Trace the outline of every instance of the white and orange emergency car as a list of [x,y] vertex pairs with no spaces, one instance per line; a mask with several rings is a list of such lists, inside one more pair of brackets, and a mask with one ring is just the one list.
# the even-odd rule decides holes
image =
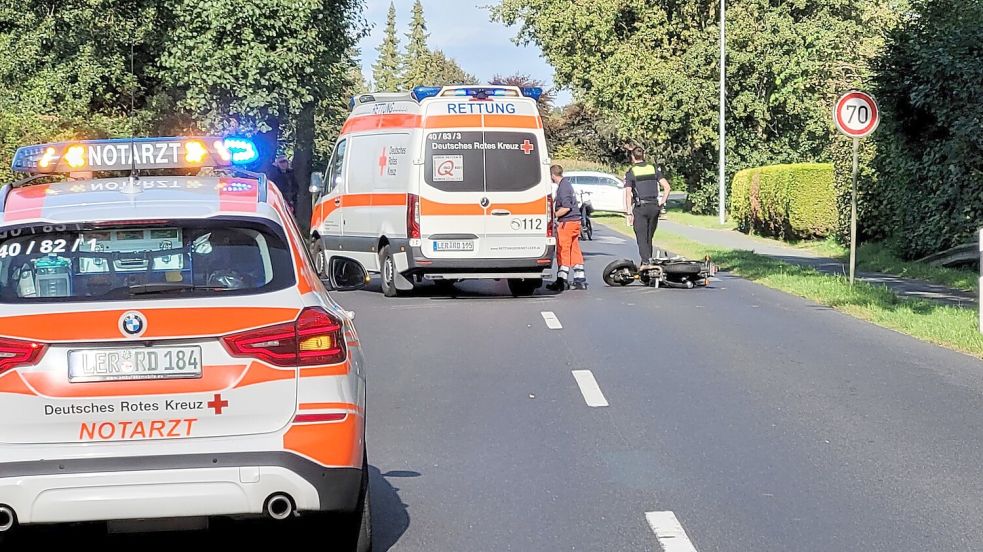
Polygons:
[[[31,177],[0,189],[0,536],[20,524],[109,521],[111,529],[144,520],[202,521],[214,516],[286,518],[305,513],[336,512],[349,523],[351,549],[368,550],[368,488],[364,436],[365,377],[361,351],[350,314],[333,301],[313,267],[302,236],[277,189],[262,175],[237,171],[236,165],[256,160],[256,149],[248,140],[214,138],[163,138],[67,142],[19,149],[12,168]],[[357,263],[340,259],[331,268],[355,288],[366,276]],[[70,173],[118,174],[125,176],[91,179],[72,179]],[[165,168],[201,176],[140,176],[138,171],[166,174]]]
[[383,290],[388,297],[413,289],[414,283],[424,279],[448,281],[476,278],[507,279],[513,295],[531,294],[550,272],[554,250],[549,162],[542,123],[537,105],[540,89],[503,86],[451,86],[447,87],[419,87],[406,94],[367,94],[353,99],[351,113],[342,130],[324,175],[316,174],[311,188],[316,198],[310,227],[316,265],[320,270],[336,254],[359,260],[368,271],[381,273]]

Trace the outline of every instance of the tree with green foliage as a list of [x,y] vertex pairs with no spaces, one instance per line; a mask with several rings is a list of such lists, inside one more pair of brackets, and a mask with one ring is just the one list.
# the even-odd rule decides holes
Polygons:
[[[260,134],[266,137],[265,160],[272,157],[279,138],[290,137],[300,189],[306,191],[317,119],[325,103],[350,91],[353,47],[364,31],[364,23],[358,15],[362,0],[323,0],[288,3],[272,0],[245,3],[229,0],[67,0],[58,2],[28,0],[15,7],[8,2],[0,6],[0,151],[7,154],[20,145],[56,139],[178,134],[202,132]],[[299,220],[305,220],[305,202],[301,201]]]
[[361,4],[359,0],[329,0],[287,3],[271,0],[243,3],[237,0],[172,0],[175,24],[160,62],[160,79],[178,93],[178,107],[193,113],[208,131],[261,134],[266,147],[261,147],[266,161],[272,160],[282,128],[292,126],[295,138],[293,166],[299,192],[297,209],[299,221],[309,220],[310,203],[307,183],[312,169],[317,105],[326,98],[341,91],[339,85],[347,71],[346,58],[363,32],[355,11]]
[[395,5],[391,1],[387,17],[383,40],[378,49],[378,54],[376,62],[373,66],[373,79],[376,90],[394,92],[400,90],[401,86],[400,77],[400,64],[399,41],[396,29],[396,12]]
[[[161,48],[164,26],[158,3],[152,0],[68,0],[54,4],[37,0],[18,3],[4,2],[0,7],[0,157],[9,160],[16,148],[22,145],[60,139],[72,139],[127,135],[156,130],[164,122],[180,118],[165,107],[171,104],[155,90],[155,82],[145,69],[156,62],[155,52]],[[7,162],[0,164],[0,176],[5,180],[11,176]]]
[[976,232],[983,223],[983,142],[981,135],[983,112],[983,3],[951,0],[915,0],[902,25],[890,34],[887,49],[876,65],[876,85],[874,91],[882,110],[882,124],[873,136],[877,154],[873,164],[878,176],[868,187],[864,197],[864,229],[870,237],[892,239],[898,252],[908,258],[916,258],[974,241]]
[[542,94],[537,101],[541,112],[545,114],[552,111],[556,95],[555,91],[547,87],[543,81],[532,77],[529,74],[519,73],[509,75],[499,74],[494,74],[488,84],[494,85],[515,86],[520,88],[529,87],[541,88]]
[[478,78],[467,72],[453,59],[448,57],[439,49],[430,53],[424,80],[417,84],[425,84],[435,86],[441,86],[459,84],[478,84]]
[[431,75],[432,54],[427,43],[429,37],[422,4],[420,0],[416,0],[413,6],[409,31],[407,35],[407,41],[406,50],[402,60],[402,71],[401,75],[402,89],[408,90],[416,86],[431,84],[427,81]]
[[[587,108],[617,122],[620,139],[642,145],[686,180],[695,209],[714,212],[716,205],[718,82],[718,2],[714,0],[687,2],[649,2],[642,0],[598,0],[571,10],[567,0],[503,0],[493,11],[493,18],[519,27],[518,41],[536,43],[554,67],[556,84],[570,87]],[[728,175],[744,167],[828,159],[832,136],[829,113],[831,104],[845,83],[853,80],[869,46],[871,13],[899,4],[899,0],[832,0],[825,2],[773,2],[769,0],[729,0],[727,77]]]

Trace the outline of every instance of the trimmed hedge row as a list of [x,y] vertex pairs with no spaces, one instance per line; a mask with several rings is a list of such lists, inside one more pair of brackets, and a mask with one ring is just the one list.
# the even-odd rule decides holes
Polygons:
[[832,164],[792,164],[760,167],[742,170],[735,175],[731,190],[731,211],[741,231],[787,239],[823,238],[833,233],[837,227],[837,213]]

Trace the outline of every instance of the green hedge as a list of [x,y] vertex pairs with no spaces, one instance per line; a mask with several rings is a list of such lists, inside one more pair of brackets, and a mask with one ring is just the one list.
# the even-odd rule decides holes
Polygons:
[[822,238],[831,234],[837,227],[836,195],[833,178],[833,166],[829,164],[793,164],[760,167],[739,171],[734,178],[731,191],[731,211],[741,231],[788,239]]
[[955,0],[915,0],[899,28],[888,36],[885,54],[878,62],[872,89],[882,109],[881,125],[862,148],[876,153],[871,165],[878,177],[858,187],[860,239],[888,238],[896,245],[896,253],[907,259],[915,259],[975,240],[978,228],[983,225],[983,141],[980,136],[983,108],[983,1],[965,2]]

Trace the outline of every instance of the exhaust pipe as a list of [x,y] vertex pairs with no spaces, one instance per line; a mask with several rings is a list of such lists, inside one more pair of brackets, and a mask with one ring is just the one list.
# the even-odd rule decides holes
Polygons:
[[16,515],[10,506],[0,505],[0,533],[8,532],[16,526]]
[[281,493],[271,495],[267,500],[265,507],[265,514],[270,518],[276,520],[284,520],[291,516],[295,510],[293,501],[288,495]]

